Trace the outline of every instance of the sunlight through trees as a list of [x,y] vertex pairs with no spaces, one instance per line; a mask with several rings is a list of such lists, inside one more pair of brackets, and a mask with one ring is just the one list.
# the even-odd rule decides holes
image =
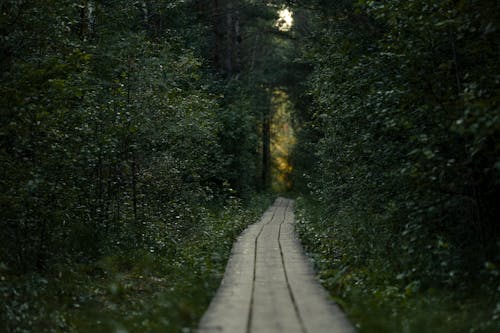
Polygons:
[[277,89],[273,92],[272,101],[271,141],[271,154],[272,158],[271,181],[272,189],[279,192],[290,190],[294,186],[291,177],[293,169],[290,158],[293,148],[296,142],[295,133],[292,120],[293,114],[293,105],[290,100],[288,95],[284,90]]

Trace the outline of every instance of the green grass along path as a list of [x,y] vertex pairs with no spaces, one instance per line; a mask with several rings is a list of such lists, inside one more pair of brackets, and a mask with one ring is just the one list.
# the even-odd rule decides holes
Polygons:
[[339,308],[329,300],[327,292],[318,283],[310,266],[294,233],[293,199],[278,198],[272,206],[265,212],[260,221],[248,227],[234,245],[221,286],[202,319],[199,326],[199,333],[225,332],[230,333],[256,333],[277,332],[296,333],[341,333],[354,332],[353,328]]

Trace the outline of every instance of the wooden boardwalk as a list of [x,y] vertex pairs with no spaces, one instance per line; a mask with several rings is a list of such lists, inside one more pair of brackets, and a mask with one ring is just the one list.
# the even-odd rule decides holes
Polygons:
[[355,331],[339,308],[328,299],[328,294],[317,281],[311,268],[294,233],[293,226],[294,221],[293,200],[278,198],[272,206],[265,212],[260,221],[247,228],[234,245],[221,286],[202,319],[199,326],[199,333],[213,333],[217,332],[232,333],[324,333],[348,333]]

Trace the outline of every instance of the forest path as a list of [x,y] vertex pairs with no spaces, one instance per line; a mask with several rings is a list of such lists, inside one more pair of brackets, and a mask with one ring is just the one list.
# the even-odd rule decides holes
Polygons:
[[248,227],[242,234],[234,245],[221,286],[202,319],[199,326],[199,333],[225,332],[230,333],[264,333],[268,332],[299,333],[346,333],[355,331],[339,308],[328,299],[328,294],[317,281],[311,268],[294,233],[293,199],[278,198],[275,202],[263,215],[260,221]]

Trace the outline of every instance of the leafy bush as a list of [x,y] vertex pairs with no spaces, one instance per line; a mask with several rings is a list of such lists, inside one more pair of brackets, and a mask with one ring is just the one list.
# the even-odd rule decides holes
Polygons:
[[[327,287],[346,299],[346,306],[365,331],[494,331],[499,326],[493,297],[498,297],[499,234],[498,229],[499,172],[498,165],[500,135],[498,63],[499,32],[496,26],[500,12],[495,1],[391,1],[314,1],[309,10],[301,9],[309,19],[307,28],[299,36],[304,46],[298,61],[311,68],[305,86],[304,101],[299,118],[304,120],[295,154],[297,185],[320,206],[305,211],[317,215],[301,225],[304,240],[318,256]],[[427,325],[424,312],[426,302],[441,315],[451,316],[450,320]],[[393,324],[379,320],[383,315],[362,316],[361,309],[373,308],[377,303],[386,316],[398,318]],[[451,315],[452,309],[456,309],[458,318]],[[464,326],[452,324],[455,320]]]
[[[498,311],[499,292],[496,288],[499,274],[498,268],[493,263],[487,263],[477,272],[472,283],[462,270],[449,270],[460,257],[450,249],[448,244],[438,241],[432,245],[428,240],[423,250],[413,245],[414,239],[394,236],[381,217],[371,213],[345,209],[332,214],[324,213],[329,208],[310,199],[298,198],[297,227],[301,239],[318,272],[321,282],[331,293],[334,299],[347,313],[360,332],[497,332],[500,326]],[[428,265],[421,267],[409,266],[421,260]],[[420,260],[412,259],[415,254]]]
[[55,331],[76,332],[106,332],[119,330],[125,332],[189,332],[193,331],[220,283],[233,242],[246,226],[257,221],[259,216],[270,203],[270,196],[255,196],[250,203],[243,205],[240,200],[232,199],[222,208],[206,210],[198,216],[196,228],[176,240],[169,248],[168,252],[151,249],[135,249],[123,246],[88,264],[71,265],[61,264],[54,268],[52,273],[41,275],[37,273],[20,275],[4,266],[0,267],[0,291],[2,298],[0,305],[0,330],[11,332],[51,332]]

